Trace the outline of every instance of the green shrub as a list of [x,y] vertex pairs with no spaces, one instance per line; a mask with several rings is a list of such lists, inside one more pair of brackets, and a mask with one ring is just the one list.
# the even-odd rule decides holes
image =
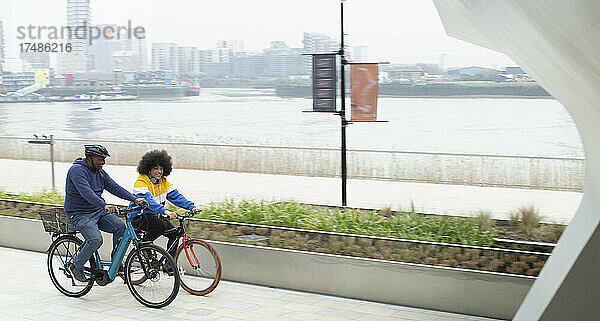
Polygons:
[[512,225],[520,228],[524,233],[531,234],[535,228],[539,226],[543,216],[540,215],[538,210],[535,209],[533,205],[520,207],[517,211],[511,211],[509,214],[509,220]]
[[383,208],[379,211],[380,215],[381,215],[385,217],[390,217],[394,214],[393,213],[392,209],[390,205],[387,206]]
[[539,211],[535,209],[533,205],[519,208],[521,215],[521,220],[524,232],[530,233],[534,228],[538,227],[543,217],[539,215]]
[[13,194],[2,191],[0,191],[0,198],[9,199],[20,200],[34,202],[44,203],[57,204],[61,205],[64,204],[64,195],[56,191],[48,190],[44,190],[41,192],[29,194],[27,193]]
[[493,245],[493,238],[497,235],[495,231],[482,229],[478,225],[467,219],[446,216],[442,217],[427,216],[416,213],[413,204],[409,213],[401,213],[397,212],[388,217],[381,214],[377,211],[368,211],[352,209],[341,209],[321,208],[293,202],[267,203],[263,201],[255,201],[247,200],[236,202],[232,200],[212,204],[198,216],[200,218],[287,227],[343,233],[418,240],[456,243],[470,245],[489,246]]
[[562,235],[566,227],[566,225],[555,223],[550,224],[544,225],[541,232],[548,240],[550,242],[556,243]]
[[[205,219],[265,225],[373,236],[453,243],[482,246],[492,246],[494,237],[498,234],[493,229],[489,230],[483,228],[469,219],[446,216],[429,216],[416,213],[415,206],[411,203],[410,213],[392,212],[390,206],[381,210],[384,215],[377,211],[369,210],[345,209],[336,209],[313,206],[291,201],[279,202],[272,202],[248,200],[235,201],[230,199],[224,201],[212,203],[195,217]],[[7,198],[49,203],[60,204],[64,203],[64,195],[46,190],[40,193],[15,195],[0,192],[0,198]],[[224,225],[218,225],[212,228],[215,236],[227,229]],[[236,231],[237,235],[252,234],[252,228],[241,228]],[[232,239],[234,235],[223,236]],[[369,241],[363,241],[366,246]]]
[[487,231],[491,231],[494,224],[494,223],[492,219],[492,216],[490,211],[486,210],[479,210],[475,216],[474,219],[475,224],[482,230]]

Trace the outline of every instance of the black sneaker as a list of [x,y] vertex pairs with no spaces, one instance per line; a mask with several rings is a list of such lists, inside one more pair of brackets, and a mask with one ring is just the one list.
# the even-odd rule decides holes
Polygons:
[[69,266],[69,270],[74,278],[78,281],[83,282],[87,282],[88,280],[84,274],[82,270],[77,269],[74,265],[75,264],[70,264]]

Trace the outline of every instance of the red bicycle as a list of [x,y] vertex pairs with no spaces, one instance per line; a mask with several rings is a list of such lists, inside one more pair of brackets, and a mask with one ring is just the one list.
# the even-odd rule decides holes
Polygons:
[[[199,239],[194,239],[188,236],[185,230],[186,220],[194,214],[191,210],[183,214],[176,213],[179,221],[179,225],[176,229],[181,243],[175,252],[174,259],[181,278],[181,287],[192,295],[205,295],[213,291],[217,286],[220,280],[222,272],[221,262],[215,249],[208,243]],[[144,283],[147,279],[144,275],[140,278],[132,282],[137,285]],[[177,243],[174,243],[166,252],[171,252]],[[138,235],[145,232],[140,230],[135,230]],[[145,219],[141,217],[138,219]]]

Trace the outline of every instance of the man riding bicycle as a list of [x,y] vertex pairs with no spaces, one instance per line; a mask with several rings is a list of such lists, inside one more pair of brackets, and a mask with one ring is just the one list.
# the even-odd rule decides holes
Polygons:
[[105,189],[112,194],[122,199],[130,201],[138,205],[148,205],[144,198],[138,198],[116,183],[102,168],[105,163],[105,158],[110,156],[106,148],[98,144],[85,145],[85,158],[77,158],[67,173],[66,182],[66,192],[64,209],[69,221],[83,236],[86,242],[74,260],[69,269],[76,280],[83,282],[87,280],[82,270],[84,263],[88,261],[95,251],[99,249],[103,242],[100,230],[113,234],[113,247],[116,247],[125,230],[125,224],[114,214],[118,212],[117,206],[107,204],[101,196]]

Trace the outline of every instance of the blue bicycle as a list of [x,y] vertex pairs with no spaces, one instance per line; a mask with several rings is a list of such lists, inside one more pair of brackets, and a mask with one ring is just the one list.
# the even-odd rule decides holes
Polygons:
[[[126,230],[113,256],[112,261],[102,261],[97,251],[84,266],[84,273],[88,277],[88,282],[80,282],[75,280],[68,268],[84,242],[76,236],[77,231],[69,224],[62,208],[53,208],[39,211],[46,232],[51,232],[53,241],[48,250],[47,266],[50,277],[56,288],[66,296],[75,297],[80,297],[88,293],[94,284],[104,286],[115,280],[130,243],[133,242],[133,248],[129,253],[125,261],[123,272],[126,284],[134,298],[147,307],[160,308],[167,306],[174,300],[178,293],[180,282],[180,277],[174,260],[165,250],[158,246],[140,241],[127,217],[127,212],[140,209],[139,206],[122,211],[126,221]],[[141,284],[132,280],[147,279]]]

